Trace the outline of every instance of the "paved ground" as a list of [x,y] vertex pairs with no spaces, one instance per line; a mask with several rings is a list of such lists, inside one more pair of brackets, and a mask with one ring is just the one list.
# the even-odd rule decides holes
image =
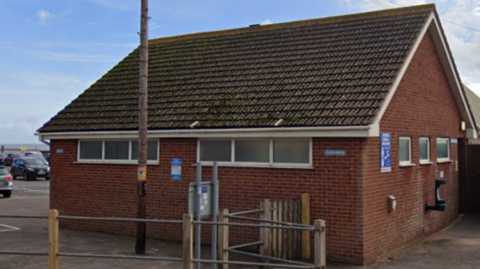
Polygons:
[[[448,230],[431,238],[425,242],[412,247],[408,252],[382,263],[367,268],[397,269],[410,268],[428,269],[457,268],[461,269],[480,268],[480,216],[467,216],[460,219]],[[10,220],[0,219],[0,250],[38,251],[47,252],[47,226],[45,220]],[[60,235],[61,251],[66,252],[117,254],[131,255],[134,247],[134,238],[130,237],[66,230],[62,230]],[[47,213],[48,208],[49,182],[41,180],[30,182],[15,180],[16,188],[12,197],[8,199],[0,198],[0,214],[19,215],[42,215]],[[171,262],[145,261],[64,258],[62,257],[60,261],[62,269],[104,269],[113,268],[126,269],[181,268],[180,264]],[[47,257],[8,256],[0,255],[0,269],[30,269],[47,268]],[[148,255],[157,256],[180,257],[182,252],[180,244],[157,241],[148,241]],[[329,268],[348,269],[356,269],[361,267],[333,264],[329,264]]]

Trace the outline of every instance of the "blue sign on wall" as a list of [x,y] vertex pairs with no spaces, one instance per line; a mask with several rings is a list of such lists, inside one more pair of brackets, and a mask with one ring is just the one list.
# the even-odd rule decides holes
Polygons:
[[381,172],[391,172],[392,170],[391,161],[392,157],[391,156],[391,133],[389,132],[381,132],[380,140],[381,146]]
[[181,180],[181,174],[182,170],[181,167],[182,163],[182,159],[180,158],[172,158],[171,165],[171,180]]
[[324,156],[328,157],[337,156],[347,156],[346,150],[344,149],[325,149],[324,152]]

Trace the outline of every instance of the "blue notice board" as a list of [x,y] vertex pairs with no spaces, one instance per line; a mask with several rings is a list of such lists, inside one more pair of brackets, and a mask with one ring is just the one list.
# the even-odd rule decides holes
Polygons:
[[175,181],[181,180],[181,176],[182,168],[181,169],[182,163],[182,159],[180,158],[172,158],[171,165],[171,180],[177,180]]
[[391,158],[392,160],[391,153],[391,133],[389,132],[381,132],[380,140],[381,146],[381,159],[380,166],[381,172],[390,172],[392,171]]

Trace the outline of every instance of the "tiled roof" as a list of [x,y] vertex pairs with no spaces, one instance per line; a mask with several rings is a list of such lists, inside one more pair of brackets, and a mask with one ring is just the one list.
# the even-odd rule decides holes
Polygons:
[[[410,49],[427,18],[436,8],[432,5],[412,7],[320,19],[276,24],[150,40],[149,101],[149,129],[186,129],[195,121],[201,122],[196,128],[241,128],[272,127],[280,119],[284,119],[280,127],[307,126],[355,126],[368,125],[372,122]],[[129,55],[41,128],[39,132],[134,130],[138,128],[138,79],[139,53],[137,49]]]

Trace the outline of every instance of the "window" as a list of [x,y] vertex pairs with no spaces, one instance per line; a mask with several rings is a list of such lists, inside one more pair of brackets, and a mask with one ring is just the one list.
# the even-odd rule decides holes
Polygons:
[[[138,141],[134,140],[110,140],[102,141],[98,140],[92,141],[85,140],[83,141],[79,141],[79,150],[78,161],[95,161],[117,163],[136,163],[138,159]],[[148,161],[158,161],[158,140],[149,140],[147,146],[147,157]]]
[[[157,143],[159,142],[155,140],[151,140],[147,142],[147,160],[153,161],[158,160],[158,148]],[[134,160],[138,160],[138,141],[132,141],[131,159]]]
[[105,159],[118,160],[128,160],[129,158],[129,141],[105,141]]
[[411,165],[412,161],[411,156],[411,138],[409,137],[400,137],[399,140],[399,162],[400,166],[406,166]]
[[436,139],[437,149],[437,161],[441,162],[444,161],[449,161],[450,159],[450,146],[449,139],[447,138],[438,138]]
[[430,163],[430,143],[429,138],[422,137],[424,138],[420,138],[420,163],[427,164],[425,163]]
[[201,162],[209,162],[216,161],[225,163],[254,165],[265,166],[283,166],[287,165],[302,166],[311,166],[311,139],[247,139],[225,140],[199,140],[198,157]]
[[103,148],[102,150],[103,145],[103,141],[81,141],[80,144],[80,159],[99,160],[103,158],[102,154]]
[[269,163],[269,158],[270,152],[269,154],[270,140],[235,140],[235,162],[262,162]]
[[230,140],[206,140],[200,142],[200,161],[213,161],[226,162],[230,162],[232,157],[231,152],[232,149]]
[[273,141],[273,161],[277,163],[309,163],[310,156],[309,152],[310,142],[308,139],[281,139]]

